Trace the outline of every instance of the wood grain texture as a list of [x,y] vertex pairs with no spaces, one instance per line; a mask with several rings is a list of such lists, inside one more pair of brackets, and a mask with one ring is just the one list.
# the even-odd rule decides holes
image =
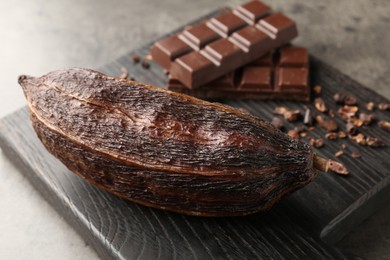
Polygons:
[[[229,218],[206,218],[190,217],[148,208],[124,201],[87,183],[68,170],[44,149],[31,127],[25,108],[0,121],[0,145],[6,154],[42,194],[79,232],[97,251],[104,259],[252,259],[256,258],[291,259],[316,258],[339,259],[346,258],[339,251],[325,244],[320,237],[329,242],[335,242],[387,200],[390,194],[389,182],[390,178],[390,139],[388,133],[374,125],[361,131],[366,134],[385,138],[389,147],[378,149],[364,148],[347,140],[328,141],[324,148],[318,150],[318,154],[331,158],[342,143],[346,143],[349,151],[359,151],[363,157],[355,160],[347,155],[338,159],[347,165],[352,174],[345,178],[331,174],[320,174],[314,182],[283,200],[269,212],[245,217]],[[388,101],[313,57],[311,67],[312,85],[319,84],[323,86],[323,97],[328,104],[332,104],[331,99],[335,92],[342,91],[354,93],[361,105],[368,101],[379,103]],[[151,63],[151,67],[148,71],[138,64],[132,64],[129,53],[104,67],[101,71],[110,75],[117,76],[121,74],[121,67],[127,67],[130,75],[148,84],[165,87],[166,76],[157,64]],[[231,101],[226,103],[232,106],[245,108],[255,115],[271,120],[273,109],[279,105],[303,109],[303,104],[288,102]],[[390,120],[389,112],[375,111],[377,117],[384,120]],[[148,54],[148,45],[132,53],[142,56]],[[322,137],[325,132],[318,128],[311,134],[315,137]]]

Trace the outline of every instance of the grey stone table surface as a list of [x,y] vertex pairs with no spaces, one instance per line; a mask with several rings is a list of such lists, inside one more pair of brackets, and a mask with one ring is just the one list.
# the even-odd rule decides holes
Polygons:
[[[203,0],[193,1],[168,0],[161,1],[133,0],[129,1],[77,0],[60,1],[38,0],[26,0],[12,1],[0,0],[0,118],[25,105],[25,101],[21,90],[16,83],[17,75],[24,73],[34,75],[40,75],[55,69],[72,66],[96,68],[147,42],[223,5],[239,5],[242,1]],[[348,75],[384,96],[390,99],[390,0],[330,0],[326,1],[264,0],[276,10],[281,10],[298,21],[300,36],[295,43],[308,47],[310,53],[331,64]],[[38,194],[27,181],[0,152],[0,259],[96,259],[97,255]],[[337,246],[347,251],[368,259],[390,259],[390,204],[384,207],[343,239]]]

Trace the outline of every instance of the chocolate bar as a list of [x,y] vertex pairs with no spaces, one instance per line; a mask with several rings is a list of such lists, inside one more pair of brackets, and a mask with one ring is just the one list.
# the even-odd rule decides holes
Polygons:
[[223,75],[259,58],[268,52],[289,42],[298,35],[296,23],[281,13],[270,13],[270,8],[264,4],[258,1],[251,1],[231,10],[227,11],[199,24],[188,28],[180,33],[161,40],[155,43],[151,48],[152,58],[173,76],[187,87],[191,89],[199,87]]
[[174,91],[190,95],[198,98],[205,99],[271,99],[301,101],[310,101],[310,95],[308,53],[306,48],[289,46],[282,48],[259,59],[245,66],[225,75],[196,89],[189,89],[182,84],[179,80],[170,75],[168,82],[168,89]]

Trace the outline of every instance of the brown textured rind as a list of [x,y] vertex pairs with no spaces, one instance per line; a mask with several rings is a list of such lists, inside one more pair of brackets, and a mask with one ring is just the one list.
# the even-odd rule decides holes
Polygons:
[[149,206],[192,215],[213,216],[225,216],[244,215],[268,209],[281,198],[287,194],[304,186],[314,178],[315,172],[312,168],[313,153],[311,148],[306,144],[293,140],[266,122],[226,106],[210,103],[136,82],[108,77],[98,72],[82,69],[70,69],[50,73],[40,78],[23,77],[19,79],[28,100],[34,128],[45,147],[74,172],[94,184],[125,199]]

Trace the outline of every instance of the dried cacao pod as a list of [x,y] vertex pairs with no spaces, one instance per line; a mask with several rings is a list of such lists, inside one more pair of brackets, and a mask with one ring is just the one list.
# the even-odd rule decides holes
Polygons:
[[133,81],[110,77],[92,70],[74,68],[52,72],[42,77],[20,76],[19,81],[27,98],[32,124],[43,145],[73,172],[95,185],[123,198],[143,205],[191,215],[212,216],[224,216],[243,215],[267,210],[284,196],[308,184],[316,175],[313,165],[325,170],[326,161],[314,156],[312,146],[293,139],[265,121],[227,106],[207,102]]

